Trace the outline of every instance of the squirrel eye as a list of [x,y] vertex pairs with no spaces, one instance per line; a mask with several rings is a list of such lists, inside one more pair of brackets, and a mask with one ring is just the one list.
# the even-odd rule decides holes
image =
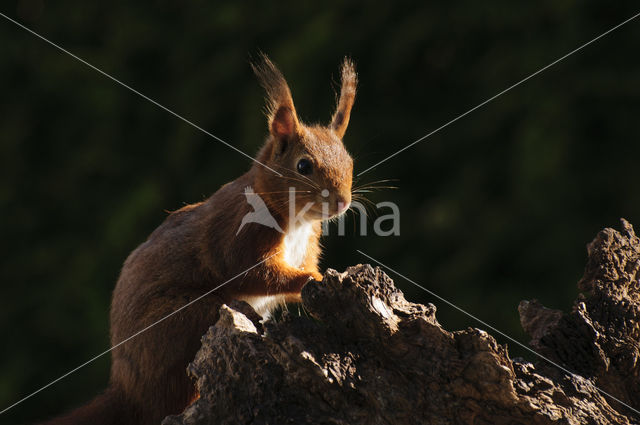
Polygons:
[[303,158],[302,160],[301,158],[297,164],[297,170],[300,174],[305,175],[311,174],[313,169],[312,163],[307,159]]

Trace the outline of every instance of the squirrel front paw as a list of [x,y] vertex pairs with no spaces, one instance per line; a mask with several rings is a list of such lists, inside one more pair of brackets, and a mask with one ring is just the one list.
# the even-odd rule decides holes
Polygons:
[[323,276],[321,273],[317,272],[313,272],[309,278],[309,280],[314,280],[320,282],[323,280]]

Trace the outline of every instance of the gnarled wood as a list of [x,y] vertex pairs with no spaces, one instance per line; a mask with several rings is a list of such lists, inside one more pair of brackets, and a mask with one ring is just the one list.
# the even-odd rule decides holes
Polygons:
[[638,341],[640,244],[629,223],[624,222],[624,235],[607,228],[589,245],[589,261],[579,288],[589,293],[580,296],[570,314],[547,309],[534,301],[520,303],[522,324],[533,338],[532,345],[544,355],[580,374],[568,374],[551,365],[511,359],[505,348],[486,332],[475,328],[452,332],[443,329],[435,318],[436,306],[409,303],[385,273],[368,265],[357,265],[343,273],[327,270],[322,283],[309,283],[302,289],[303,314],[285,314],[280,320],[261,323],[248,305],[241,303],[221,307],[219,321],[203,336],[202,347],[187,371],[197,382],[201,397],[180,415],[166,418],[164,425],[255,424],[633,424],[639,419],[632,411],[602,395],[596,385],[634,407],[639,408]]

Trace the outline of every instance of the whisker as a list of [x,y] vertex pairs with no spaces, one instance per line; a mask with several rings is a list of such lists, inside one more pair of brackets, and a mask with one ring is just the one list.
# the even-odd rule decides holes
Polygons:
[[374,185],[382,183],[396,182],[400,180],[398,179],[383,179],[385,180],[380,180],[366,183],[360,186],[355,186],[355,189],[370,185]]
[[398,179],[383,179],[381,180],[380,180],[369,182],[370,184],[383,183],[392,182],[396,182],[400,180]]
[[361,203],[365,209],[366,215],[367,213],[367,218],[370,216],[376,216],[377,211],[376,204],[374,204],[374,202],[363,196],[358,194],[353,195],[353,199]]
[[[275,194],[286,193],[290,193],[290,191],[286,190],[288,191],[282,191],[264,192],[253,192],[253,194],[263,195],[264,194]],[[297,190],[294,192],[299,193],[311,193],[313,192],[308,190],[306,191]]]
[[395,189],[399,187],[397,186],[386,185],[378,184],[365,184],[367,185],[363,185],[355,187],[352,189],[355,190],[365,189],[372,188],[391,188]]
[[[282,172],[281,178],[285,178],[297,181],[301,183],[310,185],[311,186],[317,186],[315,182],[307,177],[297,173],[295,173],[291,170],[285,167],[278,165],[274,165],[274,167],[281,170]],[[303,177],[306,180],[302,180]]]
[[319,189],[315,187],[308,182],[294,177],[282,175],[278,177],[287,180],[293,181],[312,188]]
[[398,187],[388,186],[382,186],[380,187],[375,187],[359,188],[352,191],[352,193],[371,193],[377,190],[388,189],[398,189]]
[[[306,180],[308,184],[309,184],[313,187],[320,189],[316,182],[315,182],[308,177],[301,174],[296,174],[294,175],[298,178],[302,178]],[[286,173],[293,174],[294,172],[288,168],[285,167],[280,165],[276,165],[275,167],[281,170]],[[294,178],[292,177],[288,177],[292,179]],[[297,180],[301,182],[303,181],[301,180]]]

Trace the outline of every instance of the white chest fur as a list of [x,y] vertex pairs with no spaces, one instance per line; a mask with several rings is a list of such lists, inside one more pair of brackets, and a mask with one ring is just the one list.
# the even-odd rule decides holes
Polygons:
[[313,224],[308,222],[298,224],[288,230],[284,237],[284,259],[291,267],[300,268],[304,262],[307,252],[309,240],[313,232]]
[[[301,223],[296,226],[288,230],[284,237],[283,246],[284,244],[284,259],[291,267],[300,268],[304,262],[307,253],[309,240],[314,230],[312,223]],[[272,311],[280,305],[284,305],[285,301],[284,295],[269,295],[265,296],[249,296],[242,299],[246,301],[265,319],[268,318]]]

